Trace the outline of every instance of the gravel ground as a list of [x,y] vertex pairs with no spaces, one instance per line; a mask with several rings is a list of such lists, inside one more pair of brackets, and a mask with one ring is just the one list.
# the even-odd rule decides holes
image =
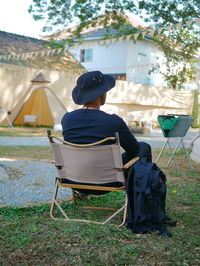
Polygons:
[[[24,206],[37,204],[52,200],[53,196],[54,186],[54,182],[56,175],[56,169],[54,165],[48,163],[33,161],[22,160],[16,161],[6,160],[4,161],[0,161],[0,192],[1,190],[0,199],[0,206],[14,205],[19,206]],[[71,195],[70,189],[61,190],[60,198],[69,198]]]

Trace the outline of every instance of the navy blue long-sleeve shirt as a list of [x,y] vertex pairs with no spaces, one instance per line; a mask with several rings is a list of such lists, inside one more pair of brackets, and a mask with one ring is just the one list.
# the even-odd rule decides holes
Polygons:
[[77,109],[64,115],[61,122],[63,131],[63,136],[65,141],[81,144],[86,144],[99,141],[107,137],[115,136],[115,132],[119,133],[120,142],[121,146],[127,153],[130,158],[134,157],[139,153],[140,144],[133,135],[130,131],[123,119],[118,116],[114,114],[112,115],[97,109]]

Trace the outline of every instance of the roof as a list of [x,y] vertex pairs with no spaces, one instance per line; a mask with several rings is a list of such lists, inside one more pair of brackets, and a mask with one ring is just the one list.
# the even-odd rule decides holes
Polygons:
[[[89,26],[88,28],[84,29],[82,33],[81,38],[100,39],[104,37],[106,35],[108,36],[117,35],[120,31],[111,27],[107,28],[102,28],[102,26],[101,25],[97,25],[95,26]],[[130,15],[124,15],[126,19],[127,23],[127,24],[124,28],[126,27],[126,29],[136,29],[140,30],[143,29],[147,29],[147,26],[145,22],[144,22],[138,17],[132,14]],[[70,38],[72,38],[72,33],[77,27],[76,25],[75,27],[70,29],[70,32],[69,30],[65,30],[54,35],[55,39],[58,40],[62,40]]]
[[[77,69],[84,68],[69,52],[64,51],[60,53],[52,55],[41,55],[43,54],[30,56],[26,58],[20,58],[0,59],[0,63],[5,63],[18,65],[23,66],[27,66],[35,68],[46,69],[60,70]],[[0,31],[0,55],[14,55],[39,51],[43,52],[52,49],[47,47],[48,42],[43,40],[38,39],[15,34],[2,31]]]

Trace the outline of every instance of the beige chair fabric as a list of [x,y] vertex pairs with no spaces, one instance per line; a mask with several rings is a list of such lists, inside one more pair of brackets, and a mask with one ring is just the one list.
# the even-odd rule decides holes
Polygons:
[[[140,158],[138,157],[134,158],[123,166],[121,155],[118,134],[114,137],[107,138],[101,141],[95,143],[82,145],[66,142],[55,136],[51,135],[51,131],[47,130],[48,136],[53,152],[55,160],[55,165],[58,172],[58,177],[55,183],[55,189],[53,199],[51,206],[50,215],[52,219],[63,219],[66,221],[73,221],[89,223],[102,224],[107,223],[120,213],[123,212],[123,218],[122,223],[118,226],[122,226],[125,222],[127,213],[127,197],[125,192],[124,195],[124,204],[117,209],[110,206],[106,207],[94,206],[78,206],[76,199],[76,189],[84,189],[106,191],[108,192],[113,191],[126,191],[124,174],[124,170],[130,170],[132,165]],[[97,221],[85,219],[71,219],[61,205],[59,200],[57,199],[58,193],[60,187],[65,188],[72,188],[72,199],[69,200],[73,201],[76,206],[83,208],[100,210],[115,211],[103,221]],[[111,182],[119,182],[123,183],[121,187],[109,187],[102,184]],[[55,205],[60,211],[64,217],[64,218],[55,217],[54,213]],[[109,140],[115,140],[116,144],[106,145],[97,145],[104,143]],[[68,182],[63,183],[63,179],[67,179],[78,183],[72,184]],[[90,185],[86,184],[90,182]]]
[[60,178],[65,178],[76,182],[87,183],[100,184],[112,182],[124,182],[123,165],[119,145],[115,144],[109,145],[102,145],[91,147],[74,147],[69,145],[65,145],[56,143],[51,143],[54,153],[54,157],[56,164],[58,166],[58,173]]

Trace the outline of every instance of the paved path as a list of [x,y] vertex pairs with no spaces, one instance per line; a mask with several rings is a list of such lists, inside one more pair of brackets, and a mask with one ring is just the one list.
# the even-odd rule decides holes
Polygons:
[[[49,146],[49,142],[47,137],[0,137],[0,146],[45,146]],[[163,135],[160,129],[153,129],[152,132],[147,135],[141,135],[137,136],[137,139],[141,141],[145,141],[151,144],[152,148],[161,148],[164,144],[166,142],[166,138]],[[193,130],[188,131],[185,137],[184,136],[184,140],[186,144],[190,142],[194,136],[196,136],[199,131],[200,130],[191,129]],[[176,143],[177,142],[177,138],[171,138],[170,142],[172,143]]]
[[49,142],[47,137],[0,137],[0,146],[49,146]]
[[[167,139],[167,138],[164,137],[161,130],[159,129],[153,129],[151,133],[147,135],[140,135],[140,136],[136,138],[141,141],[145,141],[151,144],[152,148],[162,148],[165,143]],[[199,128],[198,130],[194,129],[192,129],[188,131],[184,138],[184,142],[185,146],[187,146],[195,136],[199,133],[200,133]],[[174,147],[177,143],[179,139],[180,138],[170,138],[170,142],[172,147]]]
[[[48,201],[50,201],[52,198],[54,187],[54,182],[56,174],[56,170],[54,165],[48,163],[42,162],[23,160],[10,160],[1,158],[0,161],[0,206],[12,205],[23,206],[36,204]],[[0,137],[0,146],[8,146],[12,145],[17,146],[49,146],[49,143],[47,137]],[[166,138],[163,137],[161,130],[154,130],[148,135],[141,135],[136,138],[141,141],[145,141],[151,144],[152,148],[161,148],[164,144],[166,142]],[[187,134],[184,139],[185,144],[189,143],[192,139],[192,138],[198,134],[199,130],[190,130]],[[61,198],[66,198],[71,196],[70,190],[64,190],[61,194]],[[172,138],[173,143],[177,143],[177,138]]]

